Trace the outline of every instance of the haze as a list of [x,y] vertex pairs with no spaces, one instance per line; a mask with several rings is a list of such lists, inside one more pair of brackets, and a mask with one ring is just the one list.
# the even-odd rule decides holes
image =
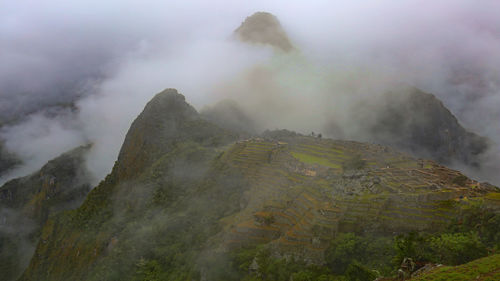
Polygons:
[[[500,135],[500,33],[500,3],[496,1],[433,1],[386,1],[185,1],[181,3],[155,1],[3,1],[0,6],[0,122],[5,123],[0,133],[7,149],[22,158],[25,164],[4,177],[2,181],[34,171],[54,157],[76,146],[88,143],[94,144],[87,163],[96,183],[110,171],[129,125],[154,94],[166,88],[177,88],[198,110],[229,97],[244,105],[246,111],[257,118],[259,129],[289,128],[304,133],[321,130],[329,118],[343,118],[342,110],[360,97],[382,93],[392,84],[405,83],[436,94],[467,129],[491,139],[495,144],[486,161],[490,161],[489,169],[474,176],[497,183],[499,179],[494,171],[498,166]],[[244,19],[257,11],[266,11],[274,14],[280,21],[297,51],[288,54],[276,52],[271,47],[242,44],[230,36]],[[72,104],[72,107],[49,107],[56,105]]]

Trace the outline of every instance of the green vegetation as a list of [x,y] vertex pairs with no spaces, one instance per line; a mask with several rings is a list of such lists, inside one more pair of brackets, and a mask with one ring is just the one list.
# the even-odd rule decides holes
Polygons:
[[67,152],[48,162],[37,172],[30,175],[7,182],[0,189],[0,275],[5,281],[14,280],[21,275],[28,264],[40,235],[43,226],[50,217],[61,211],[77,207],[83,200],[90,190],[84,164],[84,154],[90,146],[82,146]]
[[364,237],[358,236],[353,233],[342,233],[332,240],[330,246],[325,253],[325,259],[330,269],[337,274],[344,274],[350,265],[357,262],[361,262],[364,264],[369,264],[372,266],[378,263],[376,267],[379,268],[384,268],[386,272],[390,266],[390,257],[394,254],[392,250],[391,240],[382,238],[374,239],[371,237]]
[[[264,245],[243,248],[233,253],[233,267],[239,274],[237,280],[256,281],[273,280],[346,280],[363,281],[373,280],[380,276],[394,276],[404,257],[410,257],[419,264],[430,262],[437,264],[459,265],[471,261],[475,261],[462,267],[442,267],[432,271],[430,279],[420,278],[415,280],[468,280],[468,276],[490,273],[500,269],[499,261],[500,255],[476,260],[487,255],[487,250],[476,233],[453,233],[429,234],[412,232],[395,238],[387,237],[360,236],[353,233],[342,233],[332,240],[325,254],[326,266],[307,265],[302,259],[291,256],[282,258],[274,257],[270,248]],[[497,280],[488,278],[480,280]],[[459,268],[458,272],[453,272]]]
[[310,154],[298,152],[291,152],[292,156],[299,160],[300,161],[307,164],[316,164],[336,169],[340,169],[342,167],[338,164],[334,163],[327,159],[322,157],[315,156]]
[[452,221],[448,227],[447,232],[452,233],[462,233],[475,232],[478,236],[482,244],[483,244],[492,251],[496,251],[500,250],[500,234],[498,230],[500,229],[500,213],[491,211],[480,201],[478,202],[472,202],[462,208],[459,216]]
[[[91,192],[81,207],[51,218],[44,227],[34,258],[20,280],[247,280],[297,281],[316,280],[372,280],[378,276],[393,276],[405,256],[420,261],[447,262],[457,264],[485,255],[498,244],[498,219],[482,207],[463,209],[458,217],[457,212],[466,203],[449,201],[439,204],[440,198],[454,198],[456,187],[446,183],[447,195],[428,186],[440,182],[442,175],[435,171],[409,170],[415,161],[396,152],[389,152],[366,144],[318,139],[284,132],[283,139],[253,139],[236,141],[236,135],[198,118],[197,113],[179,97],[153,99],[131,127],[112,173]],[[394,238],[387,233],[407,232],[412,229],[436,230],[436,233],[411,233]],[[364,169],[369,163],[371,169],[357,173],[340,175],[339,171]],[[399,161],[387,172],[385,162],[391,157]],[[446,229],[446,220],[454,217],[458,219]],[[308,169],[293,158],[303,163],[322,166]],[[253,243],[262,245],[240,248]],[[435,222],[440,223],[439,228],[433,228]]]
[[365,166],[366,168],[366,162],[360,155],[356,155],[342,163],[342,167],[344,171],[349,170],[356,170],[363,169]]
[[477,233],[457,233],[449,234],[445,233],[437,237],[432,237],[430,241],[430,246],[435,256],[435,260],[448,265],[456,265],[465,263],[484,256],[487,254],[486,247],[481,242]]
[[234,262],[233,266],[238,269],[239,275],[237,280],[250,281],[287,281],[291,280],[308,281],[318,280],[331,281],[336,281],[347,280],[343,277],[334,275],[325,267],[310,265],[300,259],[296,259],[292,257],[288,258],[279,258],[273,257],[270,249],[264,245],[254,247],[250,247],[241,249],[234,254]]
[[372,270],[370,270],[356,261],[355,261],[349,265],[345,273],[346,276],[348,280],[353,281],[370,281],[375,280],[378,276],[377,272]]
[[438,235],[433,235],[413,233],[399,236],[395,239],[395,245],[397,252],[396,263],[400,263],[404,257],[411,257],[413,260],[423,262],[431,262],[452,265],[462,264],[487,255],[487,250],[483,243],[481,242],[477,233],[445,233]]
[[437,281],[452,280],[463,281],[470,280],[493,281],[500,280],[500,254],[490,256],[478,259],[463,265],[453,267],[451,266],[445,266],[434,269],[429,273],[423,275],[412,279],[416,281]]

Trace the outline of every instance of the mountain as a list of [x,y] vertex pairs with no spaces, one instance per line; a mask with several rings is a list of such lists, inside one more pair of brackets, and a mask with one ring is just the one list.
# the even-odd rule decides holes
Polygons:
[[238,280],[252,276],[269,280],[278,269],[293,270],[299,265],[307,268],[325,272],[332,255],[331,241],[348,233],[389,237],[414,231],[437,233],[444,230],[470,206],[480,204],[485,230],[479,233],[491,233],[491,218],[500,207],[500,194],[498,188],[486,183],[480,183],[430,160],[416,159],[385,146],[349,141],[334,140],[302,135],[285,130],[264,132],[261,136],[252,138],[224,128],[202,116],[175,89],[167,89],[154,97],[131,125],[112,172],[92,190],[79,208],[50,217],[43,228],[38,245],[29,265],[19,280]]
[[86,146],[74,149],[50,161],[39,170],[31,175],[11,180],[0,187],[0,274],[3,280],[13,280],[20,275],[29,262],[39,238],[41,229],[49,217],[61,211],[78,207],[90,190],[89,177],[84,164],[84,155],[90,147]]
[[21,161],[14,155],[5,148],[4,140],[0,140],[0,176],[1,178],[4,174],[17,165],[21,163]]
[[250,115],[246,114],[242,108],[238,104],[238,103],[232,100],[224,100],[219,102],[213,106],[207,106],[202,109],[200,113],[204,118],[218,125],[223,128],[243,134],[257,134],[257,131],[255,122]]
[[487,151],[489,144],[488,139],[468,131],[460,125],[457,119],[443,104],[440,100],[433,95],[412,87],[402,87],[379,97],[366,99],[359,104],[354,106],[361,108],[350,115],[350,120],[359,127],[361,133],[367,141],[383,144],[403,150],[420,157],[430,158],[444,164],[461,163],[474,167],[481,167],[481,156]]
[[[480,169],[481,162],[491,143],[488,139],[467,130],[460,125],[456,117],[434,95],[410,86],[395,86],[392,90],[383,95],[368,95],[356,104],[351,104],[348,110],[347,124],[343,124],[341,120],[330,120],[323,130],[328,135],[361,141],[372,142],[398,148],[418,157],[430,158],[442,164],[458,164]],[[264,12],[257,12],[246,19],[235,32],[240,40],[247,43],[269,45],[277,49],[287,52],[293,49],[288,36],[274,15]],[[351,127],[355,127],[358,129],[353,132]]]
[[[0,131],[2,135],[0,138],[0,178],[7,175],[9,171],[18,167],[24,164],[22,159],[17,155],[8,149],[6,145],[6,138],[10,137],[8,135],[9,127],[13,127],[21,125],[28,120],[31,116],[42,115],[47,118],[54,118],[58,116],[64,116],[76,113],[77,109],[74,101],[66,103],[53,101],[47,100],[47,104],[30,101],[26,103],[30,104],[26,106],[9,107],[9,101],[2,105],[10,110],[3,110],[3,111],[0,117]],[[68,97],[71,99],[76,99],[76,97]]]
[[282,27],[278,19],[272,14],[265,12],[257,12],[245,19],[245,20],[234,32],[241,41],[254,44],[268,45],[284,52],[288,52],[294,49],[286,33]]

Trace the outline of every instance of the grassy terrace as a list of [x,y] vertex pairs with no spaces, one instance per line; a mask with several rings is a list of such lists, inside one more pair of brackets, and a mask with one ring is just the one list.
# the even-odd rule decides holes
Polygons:
[[291,152],[292,156],[294,157],[300,161],[307,164],[316,164],[336,169],[340,169],[342,168],[340,164],[334,163],[330,161],[330,160],[326,158],[313,155],[299,152]]
[[484,197],[489,200],[500,201],[500,192],[490,192],[492,193],[489,193]]
[[[253,241],[269,242],[273,239],[281,249],[295,252],[307,249],[319,250],[327,246],[323,242],[313,245],[312,238],[318,235],[326,239],[340,229],[354,231],[362,224],[372,221],[385,227],[391,226],[404,231],[445,225],[456,213],[455,205],[442,204],[442,201],[457,197],[461,194],[459,188],[450,184],[450,180],[457,172],[443,168],[432,166],[430,161],[420,162],[403,154],[356,143],[313,139],[281,146],[274,142],[251,140],[234,145],[226,154],[230,162],[241,170],[252,186],[252,199],[247,210],[242,212],[246,213],[244,223],[236,223],[233,218],[227,220],[235,225],[230,243],[243,244]],[[346,178],[338,175],[343,169],[342,164],[358,155],[367,162],[363,180]],[[296,165],[294,161],[320,166],[333,169],[339,178],[305,175],[288,168],[285,164]],[[336,190],[341,183],[347,187],[356,186],[364,188],[373,182],[376,177],[378,181],[375,185],[376,193],[367,190],[360,194],[352,196],[333,196],[330,191]],[[266,225],[254,221],[254,215],[266,215],[273,219]],[[499,200],[500,196],[492,193],[487,196],[491,200]],[[442,189],[429,189],[430,186],[438,186]]]

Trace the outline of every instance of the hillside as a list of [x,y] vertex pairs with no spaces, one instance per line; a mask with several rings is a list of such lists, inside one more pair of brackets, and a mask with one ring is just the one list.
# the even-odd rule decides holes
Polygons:
[[78,207],[90,190],[90,180],[84,164],[84,154],[88,151],[89,145],[71,150],[50,161],[39,170],[31,175],[11,180],[0,187],[0,274],[3,280],[13,280],[23,272],[29,261],[40,236],[41,229],[49,217],[61,211]]
[[412,280],[432,281],[443,280],[470,280],[493,281],[500,279],[500,255],[497,254],[470,262],[466,264],[454,267],[448,266],[437,267],[416,277],[411,279]]
[[[249,138],[209,122],[197,113],[175,89],[168,89],[156,95],[132,124],[111,174],[91,191],[80,208],[49,218],[42,231],[41,238],[29,266],[19,280],[240,280],[243,273],[232,266],[235,262],[234,253],[256,245],[264,246],[273,258],[291,258],[309,265],[321,266],[328,262],[326,255],[333,239],[344,233],[387,236],[417,231],[435,233],[445,229],[449,223],[460,216],[462,208],[481,201],[487,210],[500,207],[498,188],[485,183],[480,183],[430,160],[416,159],[384,146],[299,135],[285,130],[264,132],[260,137]],[[249,270],[249,264],[259,256],[252,252],[242,268]]]

